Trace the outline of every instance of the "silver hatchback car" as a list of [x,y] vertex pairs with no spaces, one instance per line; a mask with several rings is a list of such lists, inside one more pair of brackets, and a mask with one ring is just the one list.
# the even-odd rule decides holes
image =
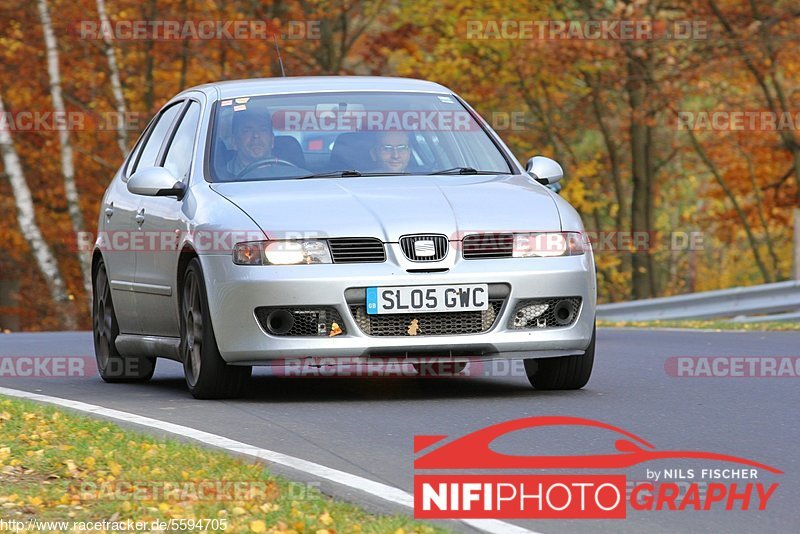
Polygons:
[[220,82],[196,87],[176,95],[155,115],[103,196],[93,254],[93,332],[99,372],[104,381],[144,381],[152,376],[157,356],[182,362],[189,390],[198,399],[240,396],[255,365],[284,365],[293,360],[324,366],[343,360],[371,365],[392,358],[431,374],[460,371],[471,362],[504,359],[522,360],[531,385],[542,390],[583,388],[591,374],[595,348],[596,277],[592,251],[577,211],[548,187],[563,178],[560,165],[545,157],[533,157],[524,169],[490,126],[460,97],[441,85],[420,80],[374,77],[301,77]]

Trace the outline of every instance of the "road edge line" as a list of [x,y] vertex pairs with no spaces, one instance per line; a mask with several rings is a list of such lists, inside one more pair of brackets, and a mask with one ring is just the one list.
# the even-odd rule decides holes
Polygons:
[[[140,415],[73,400],[20,390],[0,386],[0,394],[58,406],[90,414],[100,415],[108,418],[159,430],[187,438],[228,451],[267,461],[321,478],[337,484],[358,490],[392,503],[413,509],[413,495],[401,489],[299,458],[251,445],[218,435],[189,427]],[[515,525],[498,520],[488,519],[464,519],[459,521],[489,534],[540,534]]]

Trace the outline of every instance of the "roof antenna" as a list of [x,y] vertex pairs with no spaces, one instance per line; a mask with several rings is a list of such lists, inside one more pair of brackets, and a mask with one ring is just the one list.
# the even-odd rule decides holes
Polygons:
[[285,72],[284,67],[281,56],[276,34],[273,34],[274,41],[275,47],[277,54],[281,70],[281,73],[282,77],[286,77],[286,73]]

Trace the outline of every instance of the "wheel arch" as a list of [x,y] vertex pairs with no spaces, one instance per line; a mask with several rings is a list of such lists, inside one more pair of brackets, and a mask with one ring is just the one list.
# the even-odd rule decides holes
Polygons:
[[91,264],[92,287],[94,291],[95,280],[100,263],[105,263],[103,255],[99,248],[95,248],[92,253]]
[[176,277],[176,290],[178,313],[180,313],[180,303],[183,296],[183,280],[190,261],[194,258],[199,258],[199,256],[195,249],[188,243],[185,243],[179,255]]

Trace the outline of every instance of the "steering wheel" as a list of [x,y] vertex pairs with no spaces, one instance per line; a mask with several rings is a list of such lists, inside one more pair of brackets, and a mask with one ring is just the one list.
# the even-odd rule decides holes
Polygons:
[[255,161],[248,165],[238,173],[235,176],[235,178],[240,178],[252,171],[256,169],[270,165],[283,165],[298,168],[300,167],[289,161],[277,158],[266,158],[259,160]]

